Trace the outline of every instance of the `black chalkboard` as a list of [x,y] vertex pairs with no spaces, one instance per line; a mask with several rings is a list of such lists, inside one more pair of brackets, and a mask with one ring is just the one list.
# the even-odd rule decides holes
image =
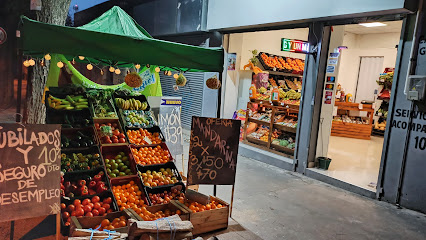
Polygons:
[[60,132],[60,125],[38,125],[6,124],[0,124],[0,221],[8,221],[43,216],[60,213],[60,145],[61,141]]
[[241,121],[237,120],[213,118],[197,117],[193,116],[192,120],[188,168],[188,185],[199,184],[228,185],[233,185],[235,182],[235,176],[238,152],[239,140]]

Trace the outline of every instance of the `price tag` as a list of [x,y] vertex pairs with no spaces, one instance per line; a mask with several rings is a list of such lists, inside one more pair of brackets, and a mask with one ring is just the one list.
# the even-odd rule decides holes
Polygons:
[[148,144],[152,144],[152,141],[147,137],[149,136],[145,136],[144,138],[144,142],[145,140]]
[[359,104],[358,107],[361,111],[363,108],[363,104]]

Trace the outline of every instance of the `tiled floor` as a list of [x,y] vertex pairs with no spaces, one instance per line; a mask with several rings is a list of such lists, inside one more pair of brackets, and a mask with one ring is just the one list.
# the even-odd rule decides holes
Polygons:
[[378,137],[372,136],[370,140],[365,140],[331,136],[328,153],[328,157],[332,159],[329,169],[326,171],[318,169],[311,169],[323,174],[343,181],[375,192],[375,186],[377,182],[381,158],[383,143],[383,137]]

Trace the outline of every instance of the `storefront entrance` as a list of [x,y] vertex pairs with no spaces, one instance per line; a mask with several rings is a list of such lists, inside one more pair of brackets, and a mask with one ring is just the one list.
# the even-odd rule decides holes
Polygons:
[[392,21],[382,23],[342,25],[332,27],[322,103],[315,165],[310,163],[310,170],[375,193],[379,172],[384,140],[384,133],[387,126],[387,115],[401,29],[402,21]]

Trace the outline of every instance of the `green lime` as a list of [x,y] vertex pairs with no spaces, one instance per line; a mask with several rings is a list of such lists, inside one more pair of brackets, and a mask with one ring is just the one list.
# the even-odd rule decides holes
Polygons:
[[123,162],[121,159],[117,159],[116,162],[118,164],[119,164]]
[[127,175],[131,175],[132,173],[131,169],[126,169],[125,172]]
[[126,173],[122,172],[119,172],[119,176],[126,176]]
[[122,155],[121,156],[120,154],[116,156],[115,159],[115,160],[120,159],[121,159]]
[[125,161],[128,161],[128,157],[127,156],[123,156],[122,159],[123,163]]
[[126,166],[122,166],[121,168],[120,166],[120,171],[126,172],[125,171],[129,168]]
[[105,159],[105,164],[109,164],[110,160],[109,159]]
[[111,164],[107,164],[104,166],[108,169],[112,168],[111,167]]
[[112,178],[115,178],[116,176],[116,174],[112,173],[108,175]]
[[112,162],[111,167],[113,170],[118,168],[118,164],[117,163],[113,163]]
[[118,169],[114,169],[112,172],[112,173],[117,174],[119,174],[120,171]]

